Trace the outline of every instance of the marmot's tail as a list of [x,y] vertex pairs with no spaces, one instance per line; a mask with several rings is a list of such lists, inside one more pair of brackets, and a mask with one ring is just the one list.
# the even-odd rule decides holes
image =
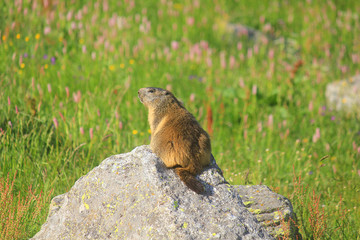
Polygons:
[[179,167],[175,169],[175,171],[179,176],[181,180],[185,183],[185,185],[198,194],[203,193],[205,189],[201,182],[193,175],[189,172],[187,168],[179,168]]

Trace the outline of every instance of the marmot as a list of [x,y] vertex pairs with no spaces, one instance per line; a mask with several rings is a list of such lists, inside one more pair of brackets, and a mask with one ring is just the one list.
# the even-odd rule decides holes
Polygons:
[[211,147],[210,138],[206,131],[199,124],[191,113],[185,109],[185,108],[170,91],[159,88],[147,87],[149,88],[141,88],[138,92],[139,99],[149,110],[148,120],[150,125],[151,133],[151,138],[150,147],[155,154],[157,154],[168,168],[175,168],[175,171],[183,182],[192,190],[199,194],[204,192],[204,187],[195,175],[200,173],[210,162],[211,152]]

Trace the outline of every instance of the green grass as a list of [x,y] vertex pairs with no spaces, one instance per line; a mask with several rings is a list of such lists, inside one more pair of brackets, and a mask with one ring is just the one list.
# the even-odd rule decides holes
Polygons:
[[[360,239],[359,209],[360,189],[360,133],[359,116],[331,111],[326,107],[325,88],[328,83],[359,73],[360,61],[360,4],[355,1],[240,1],[119,1],[69,1],[47,6],[41,1],[4,1],[0,5],[0,177],[5,180],[8,174],[12,180],[17,172],[13,188],[14,202],[29,196],[28,185],[40,196],[37,201],[44,201],[49,193],[53,197],[69,190],[76,180],[111,155],[130,151],[136,146],[150,143],[146,108],[138,101],[137,90],[142,87],[153,86],[171,89],[206,129],[212,131],[213,154],[228,180],[233,184],[264,184],[281,194],[291,199],[299,219],[299,226],[304,239]],[[226,22],[243,24],[264,32],[270,38],[254,41],[235,37],[226,31]],[[19,237],[28,239],[38,231],[42,223],[25,215]],[[45,220],[49,204],[48,200],[39,215]],[[36,204],[28,207],[29,214],[37,211]],[[6,227],[1,221],[0,231]],[[0,205],[0,212],[7,208]]]

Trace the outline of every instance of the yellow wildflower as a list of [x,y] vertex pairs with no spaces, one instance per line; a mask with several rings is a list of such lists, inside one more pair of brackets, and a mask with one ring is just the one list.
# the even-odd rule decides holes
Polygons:
[[125,64],[121,63],[120,65],[120,69],[121,67],[123,69],[125,66]]
[[16,37],[16,39],[20,39],[21,35],[19,34],[17,34]]
[[40,39],[40,34],[38,32],[35,36],[35,39],[38,39],[36,40]]
[[84,39],[80,39],[79,42],[81,44],[85,43],[84,42]]
[[24,62],[23,64],[22,62],[20,65],[20,69],[21,67],[23,69],[25,66]]
[[44,67],[46,70],[48,68],[48,64],[45,64]]
[[133,130],[132,133],[133,134],[135,135],[139,132],[137,130]]
[[134,64],[135,61],[132,59],[130,59],[129,62],[131,65]]
[[176,4],[173,4],[174,9],[181,11],[183,9],[183,5],[179,3],[174,3]]
[[25,37],[25,41],[28,42],[29,41],[29,37],[27,37],[29,36]]
[[110,65],[109,68],[110,71],[114,71],[115,70],[115,66],[114,65]]
[[6,36],[4,34],[2,37],[3,42],[4,41],[6,41]]

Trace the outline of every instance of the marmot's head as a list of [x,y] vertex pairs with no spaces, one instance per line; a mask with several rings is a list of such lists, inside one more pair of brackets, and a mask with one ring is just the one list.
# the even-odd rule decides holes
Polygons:
[[160,88],[148,87],[147,88],[143,88],[139,89],[138,94],[140,101],[148,108],[163,108],[171,104],[177,103],[177,104],[181,105],[175,97],[171,92]]

